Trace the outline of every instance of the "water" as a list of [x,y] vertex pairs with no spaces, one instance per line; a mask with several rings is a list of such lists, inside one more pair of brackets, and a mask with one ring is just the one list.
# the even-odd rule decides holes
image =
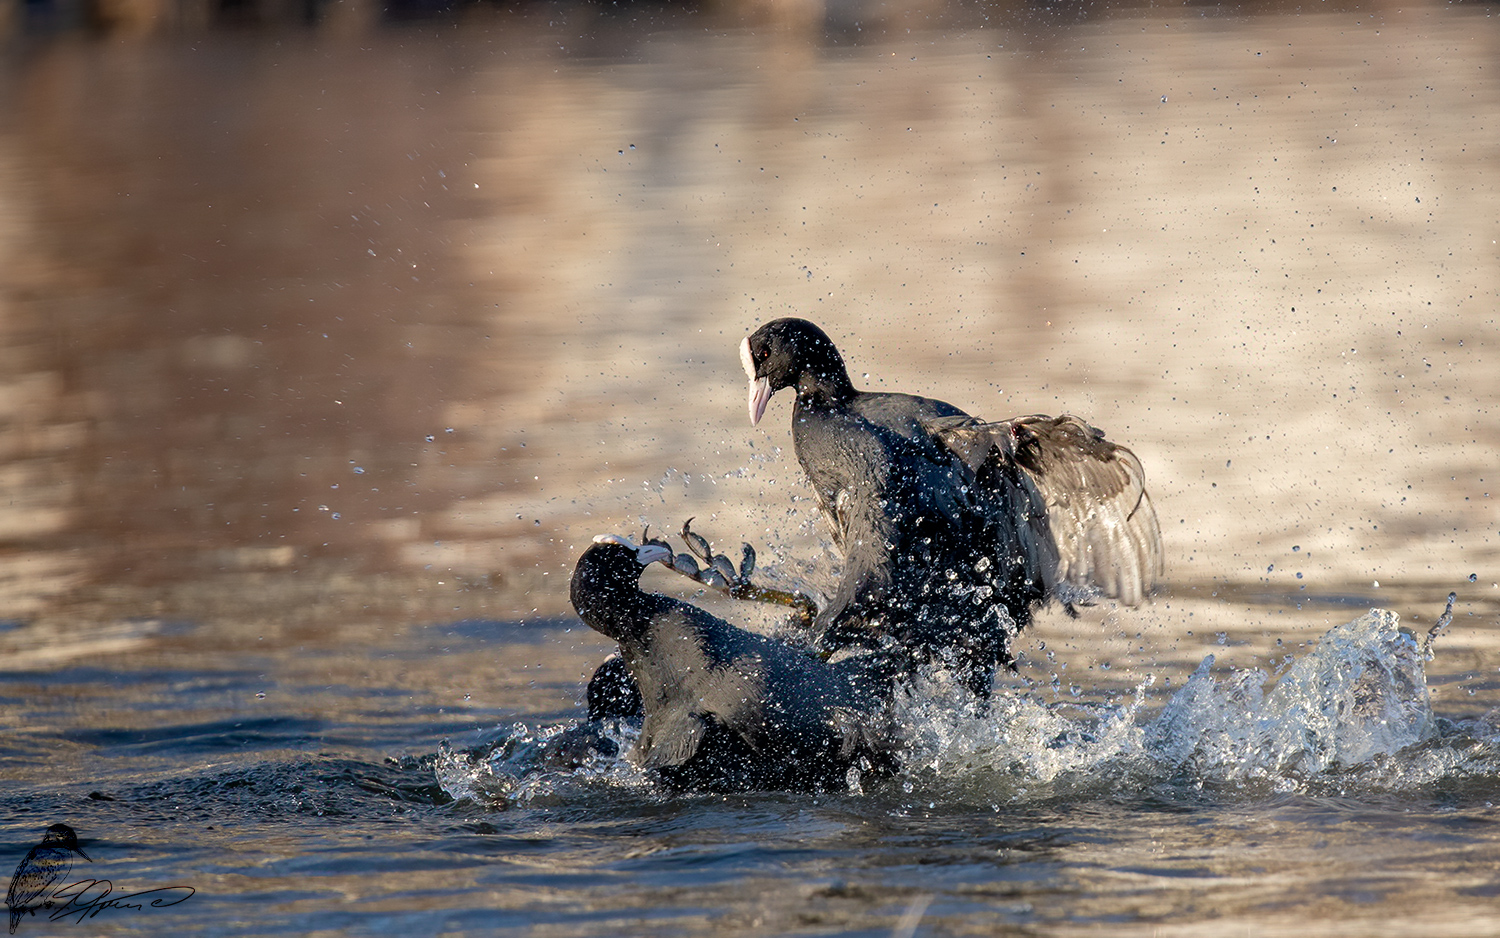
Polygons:
[[[197,891],[179,906],[21,923],[19,934],[965,934],[1486,934],[1493,933],[1500,555],[1495,492],[1497,126],[1496,27],[1486,8],[1435,4],[1396,8],[1054,10],[829,6],[826,33],[800,7],[771,22],[707,11],[470,8],[434,22],[10,37],[0,65],[0,863],[17,863],[52,822],[71,824],[92,860],[74,869],[126,892],[179,884]],[[834,559],[790,451],[785,401],[748,428],[735,343],[760,320],[795,312],[818,320],[841,344],[859,383],[937,395],[985,416],[1076,411],[1138,452],[1163,522],[1169,582],[1146,607],[1044,613],[1016,645],[1022,664],[984,717],[953,707],[938,679],[904,700],[907,770],[839,794],[668,795],[608,754],[539,769],[529,761],[582,715],[583,682],[610,647],[568,614],[565,576],[593,534],[693,526],[717,543],[755,542],[763,572],[826,586]],[[1452,591],[1455,617],[1426,657],[1421,644]],[[746,625],[772,625],[764,611],[697,598]],[[691,597],[684,582],[653,569],[645,585]]]
[[[1500,727],[1487,718],[1446,719],[1429,709],[1420,645],[1386,613],[1374,612],[1330,631],[1261,697],[1262,675],[1197,672],[1158,709],[1144,692],[1110,701],[1056,701],[1041,687],[1011,689],[985,718],[955,713],[932,686],[912,698],[905,719],[912,747],[906,772],[853,794],[666,795],[617,760],[600,759],[576,769],[538,772],[507,798],[449,799],[458,776],[412,745],[446,732],[460,746],[512,735],[515,722],[444,713],[389,685],[280,687],[301,702],[266,700],[266,715],[203,720],[212,699],[253,694],[254,678],[214,671],[133,673],[81,668],[9,678],[8,700],[141,695],[157,725],[130,729],[87,706],[32,711],[52,729],[8,745],[10,829],[20,851],[29,817],[60,817],[86,833],[90,876],[110,879],[121,890],[189,884],[198,891],[178,912],[103,913],[90,923],[103,931],[254,933],[478,932],[549,929],[570,933],[888,933],[916,902],[925,933],[1020,927],[1066,932],[1102,924],[1127,932],[1214,920],[1277,933],[1303,927],[1307,907],[1329,910],[1354,931],[1381,930],[1403,902],[1398,926],[1475,934],[1489,915],[1492,804],[1500,778]],[[524,654],[542,641],[568,647],[567,625],[541,623],[523,637],[501,626],[430,628],[435,644],[398,653],[417,670],[467,657]],[[577,715],[541,714],[521,723],[539,737],[575,721]],[[1285,712],[1300,707],[1312,714],[1291,738]]]

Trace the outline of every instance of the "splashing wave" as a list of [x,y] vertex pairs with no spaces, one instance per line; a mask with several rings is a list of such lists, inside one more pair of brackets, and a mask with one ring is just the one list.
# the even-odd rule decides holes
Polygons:
[[[942,675],[928,675],[898,693],[894,704],[905,747],[902,773],[893,784],[997,803],[1089,791],[1138,791],[1164,785],[1176,790],[1243,790],[1249,792],[1406,791],[1446,780],[1477,780],[1500,785],[1500,713],[1458,722],[1434,714],[1423,668],[1431,652],[1388,610],[1375,609],[1326,633],[1312,651],[1291,663],[1276,680],[1260,669],[1215,675],[1210,655],[1163,707],[1149,713],[1146,679],[1127,702],[1095,705],[1047,702],[1030,695],[997,696],[983,709]],[[452,796],[490,804],[523,802],[564,793],[569,785],[600,782],[637,787],[650,784],[624,757],[636,733],[630,726],[613,723],[531,729],[520,723],[483,746],[461,751],[444,746],[435,766],[441,786]]]

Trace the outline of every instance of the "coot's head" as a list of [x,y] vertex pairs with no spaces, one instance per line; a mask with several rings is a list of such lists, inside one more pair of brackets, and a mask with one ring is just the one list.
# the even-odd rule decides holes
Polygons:
[[618,641],[644,628],[646,624],[636,612],[640,600],[639,579],[644,568],[654,562],[669,560],[672,556],[669,548],[651,543],[637,546],[626,538],[615,535],[599,535],[576,563],[571,582],[571,603],[585,623],[596,630]]
[[784,318],[765,324],[741,342],[740,357],[750,383],[748,407],[752,425],[759,422],[770,398],[775,392],[787,387],[797,387],[799,391],[819,389],[841,395],[852,391],[843,360],[833,343],[819,327],[803,319]]

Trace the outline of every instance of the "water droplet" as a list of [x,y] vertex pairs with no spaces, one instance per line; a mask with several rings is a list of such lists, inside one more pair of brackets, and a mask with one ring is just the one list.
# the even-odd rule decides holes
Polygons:
[[362,467],[357,466],[352,470],[356,474],[364,474],[366,470]]
[[1299,552],[1300,550],[1300,545],[1293,545],[1291,549],[1292,549],[1293,552]]
[[1296,573],[1296,578],[1299,579],[1303,579],[1303,573],[1299,572]]
[[1477,582],[1477,574],[1471,573],[1468,577],[1469,582]]

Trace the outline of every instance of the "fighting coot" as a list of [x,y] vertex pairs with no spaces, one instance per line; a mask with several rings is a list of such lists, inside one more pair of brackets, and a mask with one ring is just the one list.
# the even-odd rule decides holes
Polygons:
[[794,447],[846,560],[842,580],[814,626],[824,647],[897,643],[930,657],[951,656],[974,692],[987,696],[995,662],[1010,664],[1009,639],[1031,619],[1032,608],[1056,597],[1067,603],[1101,593],[1135,605],[1163,571],[1159,525],[1136,456],[1075,416],[1031,416],[995,423],[980,422],[949,403],[905,394],[865,392],[853,387],[840,354],[826,333],[808,321],[788,318],[767,323],[741,343],[741,360],[750,381],[749,418],[758,424],[772,394],[790,386],[796,393],[792,423]]
[[630,758],[673,787],[712,790],[843,789],[851,767],[887,772],[894,767],[894,738],[887,725],[891,682],[906,667],[889,654],[858,654],[830,664],[807,650],[741,629],[687,603],[639,589],[639,578],[647,564],[668,559],[671,549],[650,542],[639,546],[613,535],[600,537],[579,558],[571,583],[571,601],[585,624],[620,643],[621,656],[639,689],[645,719]]
[[610,655],[595,671],[586,687],[586,711],[588,721],[601,721],[609,719],[640,719],[643,713],[639,691],[623,658],[618,655]]

